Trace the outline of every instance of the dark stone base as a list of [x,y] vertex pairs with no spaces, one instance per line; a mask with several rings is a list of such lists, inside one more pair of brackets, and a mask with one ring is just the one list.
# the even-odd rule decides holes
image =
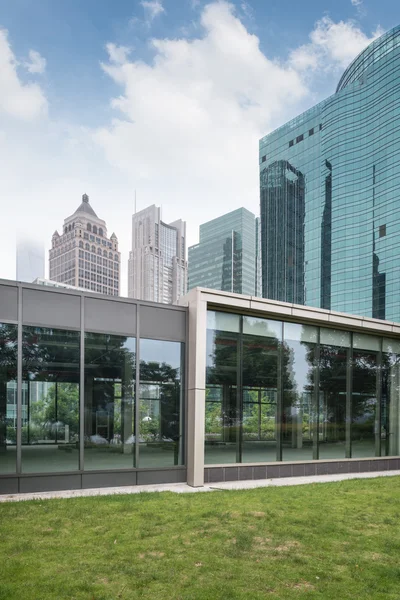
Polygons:
[[35,493],[33,492],[55,491],[127,486],[168,483],[181,483],[187,481],[186,468],[173,468],[169,469],[159,469],[128,471],[100,472],[83,472],[75,473],[36,475],[10,475],[0,476],[0,494]]
[[396,457],[392,458],[366,459],[354,459],[335,461],[323,461],[303,463],[279,463],[264,465],[253,465],[225,466],[219,467],[207,466],[204,470],[204,480],[207,484],[212,483],[245,480],[269,479],[285,477],[311,476],[328,474],[361,473],[382,471],[389,470],[400,470],[400,458]]

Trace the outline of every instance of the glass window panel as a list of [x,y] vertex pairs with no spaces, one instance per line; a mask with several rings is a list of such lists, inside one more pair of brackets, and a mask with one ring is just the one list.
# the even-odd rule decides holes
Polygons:
[[282,334],[282,323],[278,321],[264,319],[260,318],[251,317],[243,316],[243,333],[246,334],[267,337],[276,338],[281,342]]
[[213,311],[207,311],[207,329],[223,331],[232,332],[239,332],[240,326],[240,316],[235,314]]
[[318,328],[314,326],[298,324],[294,323],[284,323],[284,339],[287,340],[303,342],[309,342],[316,343],[318,334]]
[[388,338],[383,338],[383,343],[382,348],[383,352],[384,352],[392,354],[400,354],[400,341]]
[[[335,342],[331,345],[320,343],[320,367],[319,422],[319,458],[323,459],[345,458],[346,446],[346,385],[347,367],[349,363],[350,350],[347,346],[347,333],[337,332],[333,330],[324,330],[340,334],[328,337]],[[341,339],[345,342],[345,346],[339,346]]]
[[140,378],[139,467],[165,467],[183,464],[183,442],[182,403],[183,390],[182,377],[184,371],[184,343],[147,339],[140,339]]
[[237,456],[239,436],[238,362],[239,358],[238,352],[239,332],[208,328],[207,333],[206,360],[206,399],[205,422],[205,464],[220,464],[237,462]]
[[17,333],[18,330],[17,325],[7,324],[0,324],[0,473],[15,473],[16,469],[16,444],[17,422]]
[[377,404],[377,353],[358,350],[353,351],[353,376],[352,399],[352,425],[351,429],[352,443],[352,458],[372,457],[375,456],[376,416]]
[[80,332],[46,328],[24,326],[22,332],[22,377],[23,381],[22,398],[22,471],[26,473],[37,472],[57,472],[79,469],[79,382]]
[[277,390],[279,350],[281,343],[282,324],[278,322],[273,323],[278,336],[274,337],[269,326],[269,322],[261,319],[250,319],[245,330],[254,332],[243,334],[243,350],[242,354],[243,368],[243,400],[242,433],[242,462],[268,462],[276,460],[277,440]]
[[84,462],[85,470],[131,468],[135,466],[135,440],[134,425],[135,403],[134,399],[136,358],[136,338],[122,336],[86,332],[85,337],[85,387],[84,410],[85,415]]
[[283,387],[282,440],[282,459],[290,461],[309,460],[313,458],[313,439],[314,425],[316,418],[316,412],[314,405],[315,349],[316,351],[317,328],[313,326],[285,323],[284,328],[283,359]]
[[381,456],[396,456],[400,454],[400,350],[400,343],[394,340],[392,341],[384,339],[384,346],[387,351],[382,353],[382,381],[381,404],[381,426],[380,430],[381,446]]
[[350,348],[350,333],[345,331],[325,328],[320,328],[320,343],[329,346],[337,346],[343,348]]

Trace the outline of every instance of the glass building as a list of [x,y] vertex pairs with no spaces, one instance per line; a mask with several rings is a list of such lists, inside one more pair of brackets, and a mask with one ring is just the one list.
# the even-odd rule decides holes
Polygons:
[[240,208],[201,225],[199,243],[188,248],[188,289],[201,287],[243,294],[256,295],[258,260],[258,222],[253,213],[244,208]]
[[89,292],[0,281],[0,494],[7,493],[187,482],[194,487],[217,481],[345,472],[400,469],[400,324],[271,301],[255,297],[197,288],[188,293],[177,306],[98,295]]
[[383,319],[400,321],[400,207],[397,196],[397,189],[400,182],[400,27],[396,27],[369,45],[351,64],[341,78],[335,94],[260,140],[260,193],[262,236],[263,297]]

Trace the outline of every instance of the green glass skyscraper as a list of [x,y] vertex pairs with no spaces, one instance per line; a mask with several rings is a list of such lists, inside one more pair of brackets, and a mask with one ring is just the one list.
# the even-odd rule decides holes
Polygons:
[[240,208],[201,225],[199,243],[188,248],[188,290],[197,286],[242,294],[255,295],[260,276],[259,271],[257,279],[258,251],[258,222],[253,213],[244,208]]
[[269,298],[384,319],[400,321],[400,202],[398,195],[400,183],[400,27],[396,27],[373,42],[351,63],[340,80],[335,94],[260,140],[260,194],[262,254],[262,296]]

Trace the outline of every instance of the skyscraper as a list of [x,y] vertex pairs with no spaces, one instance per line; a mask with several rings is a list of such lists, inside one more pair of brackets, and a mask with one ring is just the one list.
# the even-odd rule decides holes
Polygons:
[[188,271],[188,290],[198,286],[219,290],[251,295],[256,295],[257,245],[257,235],[258,223],[253,213],[244,208],[240,208],[210,221],[200,225],[199,243],[189,248]]
[[104,294],[118,296],[120,288],[120,254],[118,250],[118,240],[114,232],[109,239],[107,233],[106,223],[98,217],[89,202],[89,197],[84,194],[80,205],[73,214],[65,219],[61,235],[56,230],[52,238],[52,247],[49,254],[49,272],[50,280],[63,283]]
[[400,84],[400,27],[396,27],[373,42],[346,69],[333,95],[260,140],[260,201],[261,207],[263,296],[275,299],[384,319],[400,321],[400,205],[397,193],[400,181],[400,140],[399,136]]
[[160,208],[152,205],[134,214],[132,218],[132,249],[129,254],[128,267],[128,296],[133,298],[169,304],[176,304],[181,296],[186,293],[187,283],[186,238],[186,223],[180,219],[169,224],[162,222]]
[[45,272],[45,257],[44,246],[41,242],[32,240],[28,238],[24,239],[22,237],[17,240],[16,255],[16,280],[31,283],[37,278],[44,278]]

